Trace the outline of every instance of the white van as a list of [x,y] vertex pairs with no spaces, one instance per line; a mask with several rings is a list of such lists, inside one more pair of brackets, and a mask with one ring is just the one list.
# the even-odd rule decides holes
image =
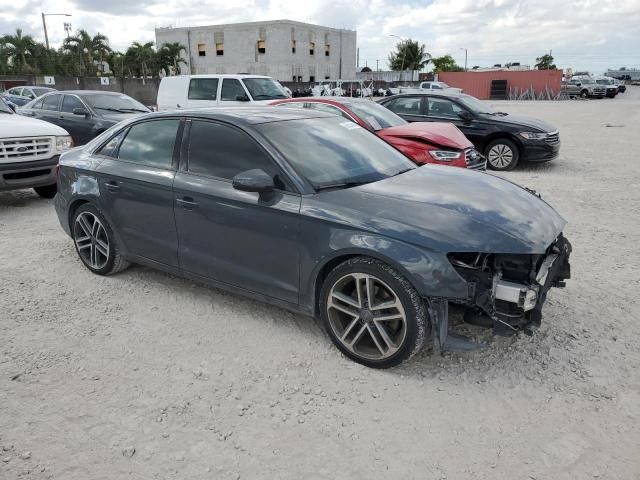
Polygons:
[[225,74],[212,74],[210,75],[194,75],[168,76],[161,79],[157,100],[158,110],[162,111],[189,108],[200,108],[220,106],[232,106],[252,104],[266,104],[274,100],[290,97],[280,84],[268,76],[263,76],[244,74],[229,75]]

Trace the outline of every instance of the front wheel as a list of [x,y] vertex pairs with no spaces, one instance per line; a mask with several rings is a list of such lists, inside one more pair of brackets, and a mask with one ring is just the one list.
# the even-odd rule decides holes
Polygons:
[[333,342],[340,351],[353,360],[368,367],[379,368],[387,368],[395,366],[409,359],[422,348],[430,326],[424,303],[414,288],[398,271],[379,260],[367,257],[354,257],[337,266],[326,278],[323,285],[320,298],[321,315],[327,331]]
[[582,90],[580,94],[580,97],[582,98],[586,98],[590,95],[589,94],[588,90]]
[[56,184],[52,184],[50,185],[42,186],[38,187],[34,187],[34,191],[42,198],[49,199],[53,199],[57,192],[57,186]]
[[506,139],[496,139],[489,143],[485,149],[485,156],[487,157],[488,167],[494,170],[501,171],[511,170],[515,168],[519,160],[519,151],[517,146],[513,141]]

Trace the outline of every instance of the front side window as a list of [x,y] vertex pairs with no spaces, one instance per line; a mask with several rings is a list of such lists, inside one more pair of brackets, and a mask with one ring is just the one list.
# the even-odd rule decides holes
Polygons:
[[421,97],[402,97],[390,102],[389,109],[397,114],[420,115],[421,113]]
[[352,122],[339,118],[316,118],[266,123],[255,127],[278,149],[296,171],[305,178],[317,189],[346,187],[360,183],[367,183],[383,179],[416,167],[408,158],[372,133]]
[[459,118],[459,113],[463,111],[460,107],[451,101],[447,99],[439,98],[428,98],[428,112],[429,116],[439,117],[446,118]]
[[282,87],[271,78],[244,78],[243,81],[253,100],[273,100],[277,99],[288,98],[288,96]]
[[222,101],[237,101],[239,97],[245,97],[246,93],[239,80],[231,78],[225,78],[222,83],[221,98]]
[[192,78],[189,83],[188,100],[217,100],[218,78]]
[[54,111],[58,111],[58,108],[59,100],[61,96],[60,94],[53,94],[47,96],[43,99],[43,103],[42,108],[44,110]]
[[63,99],[62,106],[62,112],[73,113],[75,109],[86,109],[83,103],[76,97],[72,95],[65,95]]
[[145,165],[156,168],[162,168],[167,169],[171,168],[177,132],[180,121],[177,119],[167,119],[163,120],[149,121],[131,126],[119,149],[118,158],[124,160]]
[[13,88],[8,90],[8,93],[12,95],[20,96],[22,93],[22,87],[18,88]]
[[284,185],[277,167],[262,149],[245,133],[232,127],[211,122],[194,120],[191,125],[189,137],[188,162],[188,169],[190,173],[230,180],[238,174],[248,170],[261,169],[273,178],[277,188],[284,189]]

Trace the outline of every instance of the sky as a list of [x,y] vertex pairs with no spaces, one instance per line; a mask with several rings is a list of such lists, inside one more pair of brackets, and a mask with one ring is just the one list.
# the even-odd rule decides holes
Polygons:
[[557,67],[596,73],[623,66],[640,68],[640,0],[422,0],[346,0],[295,0],[43,0],[0,0],[0,34],[13,33],[18,28],[44,42],[41,13],[70,13],[72,17],[48,16],[47,21],[49,39],[53,47],[59,46],[65,35],[63,23],[69,21],[74,30],[81,28],[93,34],[99,32],[108,36],[113,49],[124,50],[133,41],[155,41],[155,27],[205,25],[264,20],[287,19],[356,30],[360,52],[360,66],[386,68],[386,58],[398,40],[392,35],[419,40],[433,56],[452,55],[459,65],[464,66],[466,47],[468,54],[468,67],[519,62],[524,65],[533,65],[536,58],[551,51]]

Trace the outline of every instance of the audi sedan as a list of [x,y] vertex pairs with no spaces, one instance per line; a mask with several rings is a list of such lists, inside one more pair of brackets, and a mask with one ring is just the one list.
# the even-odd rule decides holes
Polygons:
[[518,333],[539,325],[547,292],[569,277],[570,243],[561,235],[566,222],[552,207],[531,192],[503,179],[462,169],[431,165],[418,167],[393,147],[357,124],[329,114],[293,109],[265,107],[151,113],[119,124],[84,146],[61,156],[55,205],[62,228],[70,235],[82,264],[97,275],[115,274],[132,263],[143,264],[308,315],[321,317],[334,344],[348,357],[369,367],[384,368],[396,365],[418,352],[431,335],[435,350],[469,349],[478,347],[471,339],[448,335],[449,302],[465,306],[469,322],[493,327],[496,333]]

